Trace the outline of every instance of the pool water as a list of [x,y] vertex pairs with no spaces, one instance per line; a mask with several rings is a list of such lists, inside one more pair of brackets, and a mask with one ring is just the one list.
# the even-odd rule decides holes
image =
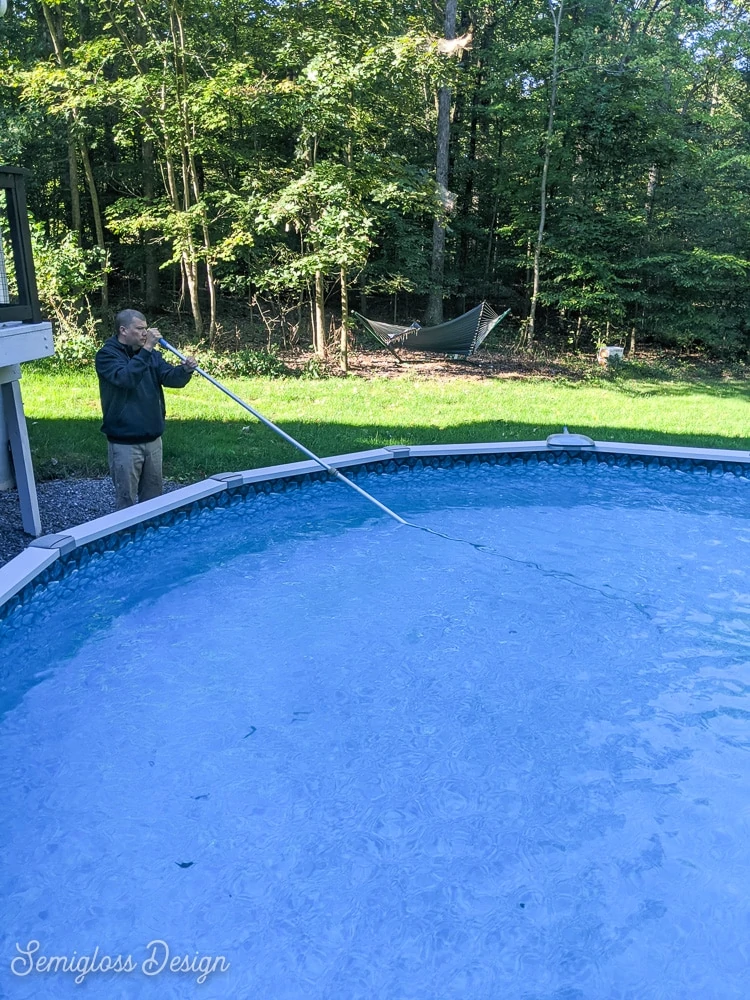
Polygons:
[[[206,512],[90,562],[13,616],[0,634],[5,712],[0,723],[0,774],[4,821],[0,829],[0,995],[9,997],[260,998],[264,1000],[657,1000],[747,1000],[750,969],[750,485],[744,477],[573,463],[414,470],[359,482],[402,515],[474,544],[443,539],[382,518],[344,487],[323,483]],[[73,972],[28,970],[31,941],[40,942],[35,956],[130,956],[135,969],[90,972],[78,986]],[[155,940],[193,969],[156,970],[166,951]],[[198,962],[217,960],[200,985]]]

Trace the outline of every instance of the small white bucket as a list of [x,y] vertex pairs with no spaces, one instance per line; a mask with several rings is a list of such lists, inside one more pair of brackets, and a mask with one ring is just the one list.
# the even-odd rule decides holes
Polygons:
[[617,346],[603,346],[598,350],[597,358],[600,365],[615,365],[620,364],[623,360],[624,348]]

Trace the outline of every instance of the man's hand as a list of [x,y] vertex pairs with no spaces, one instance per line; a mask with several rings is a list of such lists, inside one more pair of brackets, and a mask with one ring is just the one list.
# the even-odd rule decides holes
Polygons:
[[150,351],[158,344],[161,337],[160,331],[156,328],[148,328],[145,332],[145,339],[143,343],[143,348]]
[[197,360],[193,356],[188,356],[182,363],[182,367],[191,373],[195,371],[198,366]]

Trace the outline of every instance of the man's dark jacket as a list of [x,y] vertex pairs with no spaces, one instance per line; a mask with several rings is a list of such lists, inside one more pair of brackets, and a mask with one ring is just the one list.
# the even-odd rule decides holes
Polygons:
[[140,444],[156,440],[164,431],[166,410],[162,386],[181,388],[189,382],[192,374],[181,366],[173,366],[166,362],[158,350],[132,349],[122,343],[114,336],[108,339],[96,355],[95,364],[98,376],[103,417],[102,432],[114,443]]

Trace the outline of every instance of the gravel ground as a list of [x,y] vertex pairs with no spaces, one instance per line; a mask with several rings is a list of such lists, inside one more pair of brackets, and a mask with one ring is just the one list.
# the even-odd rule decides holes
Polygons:
[[[113,484],[109,478],[94,479],[68,479],[37,483],[37,489],[43,534],[57,533],[81,523],[113,512],[115,507]],[[32,536],[25,534],[22,527],[18,494],[16,490],[0,491],[0,566],[18,554],[32,541]],[[165,492],[180,487],[179,483],[165,483]]]

